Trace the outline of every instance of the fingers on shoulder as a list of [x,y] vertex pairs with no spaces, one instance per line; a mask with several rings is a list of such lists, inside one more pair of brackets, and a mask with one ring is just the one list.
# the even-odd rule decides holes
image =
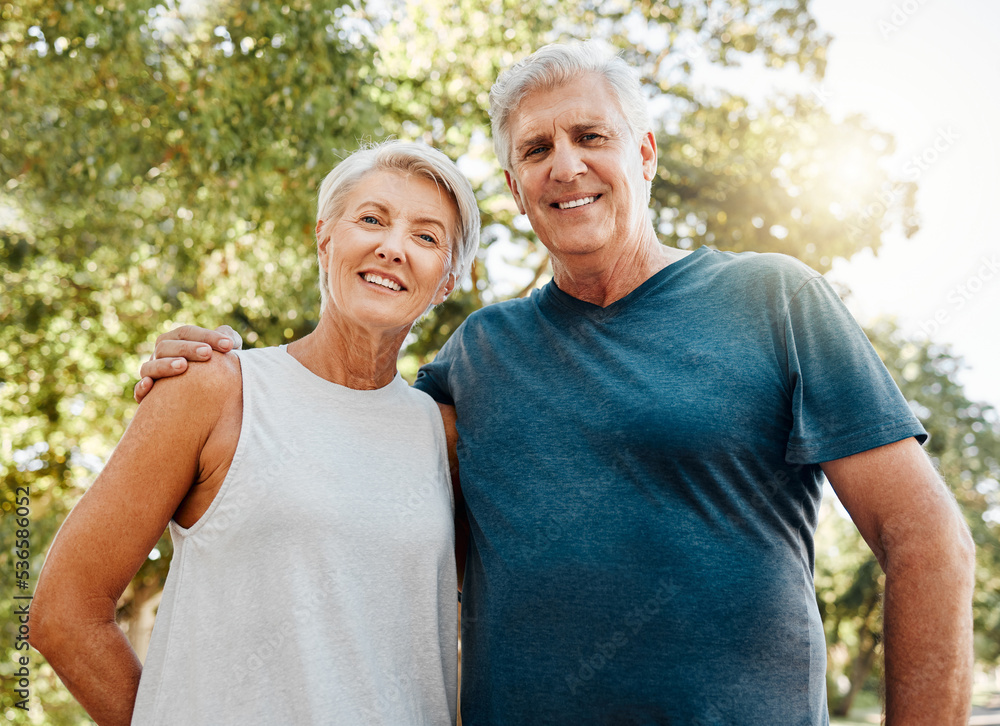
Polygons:
[[156,346],[166,341],[177,340],[201,342],[205,342],[206,337],[214,337],[213,331],[193,325],[188,324],[180,326],[160,335],[156,339]]
[[213,344],[213,347],[218,348],[227,341],[232,344],[231,348],[242,349],[242,339],[238,332],[227,324],[216,327],[215,332],[220,334],[221,337],[217,344]]

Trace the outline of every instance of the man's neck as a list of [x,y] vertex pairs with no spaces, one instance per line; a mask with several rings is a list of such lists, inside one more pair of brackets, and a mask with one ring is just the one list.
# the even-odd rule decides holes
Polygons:
[[606,307],[628,295],[661,270],[691,253],[665,246],[656,239],[655,235],[651,235],[647,242],[630,253],[614,259],[611,263],[590,259],[586,256],[574,256],[552,257],[554,281],[562,291],[577,299],[602,307]]

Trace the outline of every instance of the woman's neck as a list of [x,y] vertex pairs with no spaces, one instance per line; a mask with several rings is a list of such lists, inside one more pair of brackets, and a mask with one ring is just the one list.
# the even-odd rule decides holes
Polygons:
[[397,360],[400,348],[410,328],[381,331],[373,331],[360,328],[338,317],[334,313],[324,312],[315,331],[288,345],[288,352],[304,366],[320,377],[346,387],[359,390],[371,390],[381,388],[389,384],[397,373]]

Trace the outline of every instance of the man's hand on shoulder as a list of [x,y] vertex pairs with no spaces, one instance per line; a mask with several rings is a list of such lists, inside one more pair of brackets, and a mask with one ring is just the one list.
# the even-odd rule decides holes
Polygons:
[[155,380],[180,375],[188,369],[188,361],[203,362],[211,359],[213,350],[223,353],[242,348],[242,341],[238,333],[227,325],[218,326],[214,331],[191,325],[185,325],[158,336],[152,357],[140,367],[140,379],[134,388],[134,399],[139,403],[151,391]]

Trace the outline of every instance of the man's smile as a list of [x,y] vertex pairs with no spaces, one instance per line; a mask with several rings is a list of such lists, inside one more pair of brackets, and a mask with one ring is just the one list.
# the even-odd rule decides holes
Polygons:
[[584,197],[570,201],[553,203],[552,206],[562,210],[575,208],[593,203],[603,195],[599,195]]

